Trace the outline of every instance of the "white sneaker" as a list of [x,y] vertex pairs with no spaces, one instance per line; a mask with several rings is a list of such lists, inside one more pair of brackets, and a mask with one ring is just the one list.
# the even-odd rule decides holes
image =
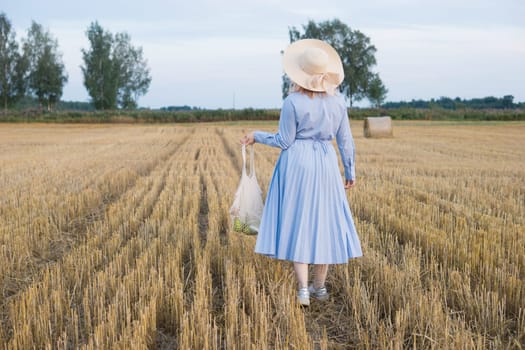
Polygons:
[[300,305],[305,306],[309,306],[310,304],[310,295],[309,291],[307,287],[302,287],[304,288],[299,288],[297,291],[297,298]]
[[325,286],[323,286],[319,288],[314,288],[313,284],[309,286],[308,291],[310,295],[316,299],[321,301],[325,301],[328,300],[329,296],[329,295]]

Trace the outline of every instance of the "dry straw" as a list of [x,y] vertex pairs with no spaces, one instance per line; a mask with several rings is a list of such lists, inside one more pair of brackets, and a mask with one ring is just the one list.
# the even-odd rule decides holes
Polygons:
[[[525,160],[525,124],[486,126],[432,126],[432,140],[425,136],[431,131],[421,126],[397,126],[396,132],[404,142],[389,140],[389,152],[383,152],[384,143],[364,142],[362,135],[355,135],[360,184],[347,194],[363,244],[364,258],[331,268],[328,283],[332,298],[303,310],[296,306],[292,265],[252,253],[256,239],[230,231],[229,210],[240,173],[239,137],[243,127],[205,126],[41,126],[0,125],[0,161],[0,349],[344,349],[348,348],[377,349],[521,349],[525,343],[525,175],[522,164]],[[266,189],[280,150],[262,147],[257,158],[257,173],[262,189]]]
[[393,131],[391,117],[387,116],[381,117],[369,117],[365,119],[364,126],[364,136],[367,138],[376,138],[393,137]]

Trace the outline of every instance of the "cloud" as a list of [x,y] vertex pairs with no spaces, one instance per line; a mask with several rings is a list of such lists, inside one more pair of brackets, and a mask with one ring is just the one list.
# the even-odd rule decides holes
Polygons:
[[[265,95],[274,89],[278,92],[281,73],[280,50],[285,42],[274,39],[260,39],[256,41],[244,38],[224,37],[216,37],[185,40],[179,40],[172,45],[156,44],[144,44],[144,51],[152,68],[153,79],[150,91],[152,96],[166,88],[170,88],[170,97],[161,101],[157,100],[155,104],[184,104],[191,103],[198,106],[213,105],[217,107],[224,106],[230,107],[233,94],[237,94],[236,103],[238,107],[247,107],[255,101],[248,103],[244,101],[244,92],[249,91],[253,95],[258,91]],[[276,108],[280,103],[280,96],[276,95],[268,105]],[[205,92],[209,92],[208,97],[203,98]],[[262,99],[257,105],[265,105]]]
[[388,100],[438,97],[442,95],[474,96],[513,94],[517,100],[525,100],[525,88],[519,78],[525,76],[525,44],[525,28],[521,18],[525,10],[525,2],[517,0],[504,0],[497,2],[486,0],[427,0],[372,0],[368,1],[310,0],[256,0],[248,2],[240,0],[196,0],[189,2],[170,2],[159,0],[149,0],[146,7],[143,2],[131,0],[124,5],[101,0],[88,2],[40,1],[19,0],[3,3],[4,10],[12,20],[20,38],[31,24],[26,10],[30,8],[35,20],[47,27],[58,40],[69,75],[69,81],[65,88],[64,99],[87,100],[88,96],[83,86],[80,66],[82,62],[81,48],[89,47],[84,32],[94,19],[113,33],[125,31],[131,35],[132,43],[143,47],[153,78],[149,93],[140,100],[139,104],[155,107],[172,104],[187,104],[212,108],[219,107],[230,108],[235,93],[237,107],[276,107],[280,105],[281,66],[279,53],[288,43],[288,26],[300,27],[310,19],[317,21],[337,18],[368,35],[377,49],[377,69],[390,91]]
[[511,27],[484,28],[453,26],[409,26],[397,28],[366,28],[367,32],[378,49],[377,55],[378,63],[377,68],[390,91],[389,100],[451,96],[474,97],[511,93],[521,100],[525,100],[525,92],[519,77],[525,76],[525,67],[522,63],[525,59],[525,47],[522,43],[525,36],[525,28]]

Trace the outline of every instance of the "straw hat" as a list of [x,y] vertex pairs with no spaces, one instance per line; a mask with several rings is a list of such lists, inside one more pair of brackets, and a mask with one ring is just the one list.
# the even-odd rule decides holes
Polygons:
[[288,46],[283,55],[283,63],[284,71],[293,82],[302,87],[308,90],[319,92],[326,92],[333,95],[337,86],[344,80],[344,72],[341,60],[335,49],[327,43],[323,41],[315,39],[302,39],[294,42]]

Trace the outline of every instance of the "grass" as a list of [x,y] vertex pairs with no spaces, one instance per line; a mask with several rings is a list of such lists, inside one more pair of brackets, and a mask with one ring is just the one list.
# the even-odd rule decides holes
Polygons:
[[[351,122],[357,150],[357,186],[347,194],[364,250],[364,257],[330,268],[328,284],[332,299],[304,310],[296,306],[292,265],[252,253],[256,239],[231,231],[228,212],[240,175],[241,156],[237,141],[247,129],[275,130],[277,122],[250,122],[162,125],[100,125],[0,124],[0,348],[13,349],[48,348],[109,348],[346,349],[455,348],[522,349],[525,345],[525,154],[525,123],[395,122],[393,139],[364,139],[361,121]],[[262,189],[267,188],[279,150],[256,145],[257,174]]]
[[[227,122],[235,121],[239,122],[250,121],[256,122],[279,119],[279,109],[260,109],[246,108],[244,109],[230,109],[204,110],[198,109],[182,111],[168,111],[143,109],[139,110],[106,110],[92,111],[70,110],[57,110],[49,112],[35,109],[0,111],[0,123],[11,123],[15,122],[28,123],[144,123],[157,123],[218,122],[222,121]],[[374,116],[387,115],[396,120],[468,121],[525,121],[525,109],[461,109],[453,110],[434,107],[424,109],[403,107],[392,109],[376,109],[372,108],[358,109],[348,109],[349,114],[353,120],[362,120],[367,117]]]

